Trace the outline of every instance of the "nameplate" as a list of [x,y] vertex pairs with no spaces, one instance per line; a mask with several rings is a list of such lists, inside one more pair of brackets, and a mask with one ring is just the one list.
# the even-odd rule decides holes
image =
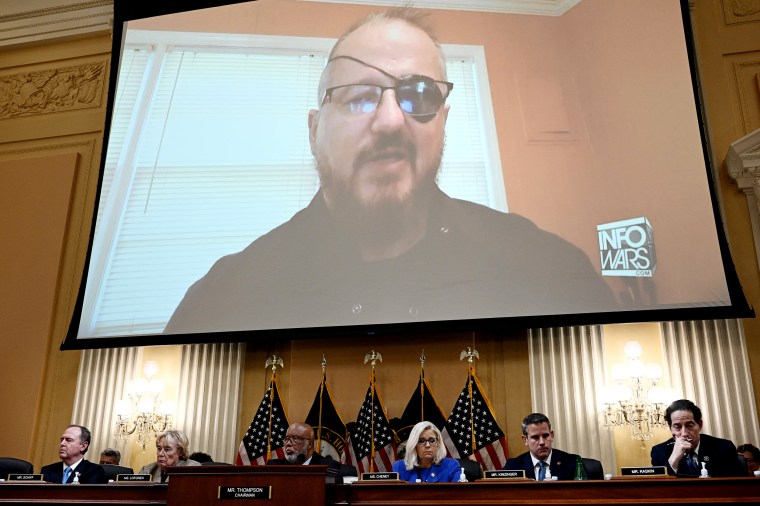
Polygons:
[[525,470],[488,470],[484,472],[484,477],[488,479],[492,479],[496,478],[505,479],[525,478]]
[[147,482],[151,481],[151,475],[147,474],[117,474],[115,480],[115,481],[120,482]]
[[361,473],[361,480],[372,481],[399,480],[399,476],[397,472],[373,472],[369,473]]
[[234,499],[238,500],[243,499],[271,499],[271,486],[254,486],[244,487],[224,486],[220,486],[218,490],[218,499],[223,500]]
[[621,476],[645,477],[654,476],[667,476],[666,467],[664,466],[651,466],[647,467],[621,467]]
[[42,481],[43,477],[42,474],[8,474],[8,481]]

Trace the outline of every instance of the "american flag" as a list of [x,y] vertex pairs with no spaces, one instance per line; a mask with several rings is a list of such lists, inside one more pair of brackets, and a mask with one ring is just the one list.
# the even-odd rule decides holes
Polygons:
[[341,457],[341,462],[356,467],[359,473],[370,472],[383,472],[390,471],[395,460],[394,436],[380,400],[374,381],[374,372],[369,387],[356,421],[355,428],[350,434],[346,445],[347,449]]
[[270,457],[270,452],[274,452],[277,458],[285,459],[283,440],[289,425],[279,394],[275,376],[272,380],[250,425],[240,444],[238,454],[235,460],[236,465],[264,465]]
[[483,469],[492,470],[502,469],[507,459],[508,453],[505,435],[496,422],[491,405],[483,393],[482,387],[471,368],[468,373],[468,379],[453,408],[442,433],[444,443],[450,455],[455,458],[467,458],[473,456],[481,465]]

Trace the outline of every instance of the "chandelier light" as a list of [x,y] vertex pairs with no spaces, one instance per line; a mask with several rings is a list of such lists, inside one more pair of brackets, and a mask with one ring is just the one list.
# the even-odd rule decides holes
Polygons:
[[628,359],[627,363],[613,365],[611,375],[614,385],[607,388],[604,394],[604,427],[628,427],[633,439],[641,441],[643,446],[645,441],[653,437],[653,430],[668,427],[664,414],[667,406],[675,397],[671,390],[657,385],[662,376],[661,366],[654,363],[644,364],[641,359],[642,349],[638,341],[630,341],[625,344],[624,353]]
[[122,399],[116,403],[116,417],[114,437],[122,442],[134,434],[144,453],[148,444],[154,442],[157,434],[171,427],[171,416],[174,411],[173,403],[160,400],[164,387],[162,382],[154,378],[158,370],[158,364],[153,361],[147,361],[144,366],[144,377],[132,382],[127,389],[127,399]]

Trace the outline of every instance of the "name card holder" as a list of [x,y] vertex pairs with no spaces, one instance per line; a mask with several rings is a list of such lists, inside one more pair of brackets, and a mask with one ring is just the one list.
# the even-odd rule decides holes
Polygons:
[[486,470],[484,473],[484,479],[518,479],[526,480],[525,474],[525,470]]
[[121,483],[143,483],[151,481],[151,475],[145,474],[117,474],[115,481]]
[[272,497],[272,487],[268,485],[266,486],[219,486],[218,491],[218,499],[223,500],[232,500],[261,499],[270,500]]
[[372,472],[368,473],[361,473],[361,477],[360,481],[370,482],[385,481],[392,481],[399,482],[399,476],[397,472]]
[[641,467],[621,467],[621,478],[668,478],[669,476],[665,466],[645,466]]
[[9,474],[7,480],[10,481],[20,481],[24,482],[31,481],[43,481],[43,474]]

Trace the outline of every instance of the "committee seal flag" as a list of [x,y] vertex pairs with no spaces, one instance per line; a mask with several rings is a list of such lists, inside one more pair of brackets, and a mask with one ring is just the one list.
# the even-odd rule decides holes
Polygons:
[[424,366],[425,360],[424,349],[420,357],[421,369],[418,384],[414,390],[407,405],[400,418],[395,418],[391,420],[392,427],[396,433],[397,451],[401,452],[400,447],[405,447],[405,443],[414,425],[422,421],[428,421],[435,425],[439,430],[443,430],[446,422],[446,418],[434,397],[429,384],[425,376]]
[[322,455],[331,457],[337,461],[341,460],[345,448],[347,435],[346,427],[332,400],[326,379],[325,360],[323,356],[323,370],[322,379],[317,391],[313,404],[306,418],[305,422],[313,427],[315,434],[315,451]]

